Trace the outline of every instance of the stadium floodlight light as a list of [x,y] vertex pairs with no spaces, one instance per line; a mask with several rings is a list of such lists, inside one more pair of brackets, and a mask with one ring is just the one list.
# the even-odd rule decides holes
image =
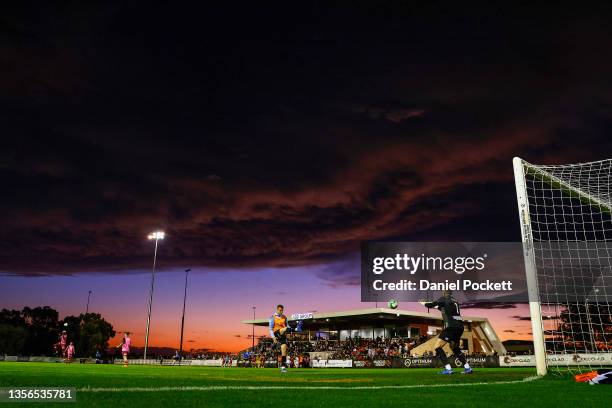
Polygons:
[[156,231],[148,234],[148,240],[155,240],[155,245],[153,263],[151,279],[150,293],[148,307],[148,311],[146,329],[145,341],[144,354],[143,358],[146,359],[147,355],[149,335],[151,315],[153,295],[154,289],[155,275],[156,261],[158,245],[159,240],[163,240],[166,234],[162,231]]
[[165,235],[166,234],[162,231],[158,231],[151,233],[148,235],[148,239],[151,240],[155,239],[156,240],[160,239],[164,239]]

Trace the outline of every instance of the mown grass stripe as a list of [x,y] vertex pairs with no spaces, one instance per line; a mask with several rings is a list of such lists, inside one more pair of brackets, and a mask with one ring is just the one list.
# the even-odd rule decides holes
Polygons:
[[246,390],[250,391],[265,390],[348,390],[346,391],[356,390],[406,389],[419,388],[465,387],[470,386],[498,385],[524,383],[533,381],[542,377],[532,376],[517,380],[489,382],[456,383],[442,384],[385,385],[377,386],[294,386],[290,385],[284,386],[183,386],[169,387],[167,386],[157,387],[87,387],[80,388],[76,391],[82,392],[97,393],[111,392],[115,393],[122,392],[163,392],[186,391],[237,391]]

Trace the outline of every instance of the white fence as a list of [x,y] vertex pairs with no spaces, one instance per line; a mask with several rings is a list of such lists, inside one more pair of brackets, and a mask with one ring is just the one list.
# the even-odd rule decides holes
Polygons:
[[[223,366],[223,360],[221,359],[188,360],[186,359],[179,361],[172,359],[168,358],[161,361],[157,359],[129,359],[129,364],[138,365],[160,365],[203,366],[212,366],[219,367]],[[232,360],[231,366],[237,366],[237,360]],[[119,364],[123,361],[119,359],[115,359],[115,363]]]

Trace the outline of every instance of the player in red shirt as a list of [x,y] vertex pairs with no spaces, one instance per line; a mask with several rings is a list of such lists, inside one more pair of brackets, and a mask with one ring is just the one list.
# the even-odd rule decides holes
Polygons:
[[59,338],[59,347],[60,347],[59,351],[61,356],[65,358],[67,357],[67,349],[68,345],[67,336],[67,331],[63,330]]
[[65,361],[67,363],[71,363],[75,352],[74,342],[70,342],[70,343],[66,349],[66,355],[67,357]]

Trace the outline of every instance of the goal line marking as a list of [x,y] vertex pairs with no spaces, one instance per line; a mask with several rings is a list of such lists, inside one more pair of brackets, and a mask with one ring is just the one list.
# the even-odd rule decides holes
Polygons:
[[519,380],[515,380],[492,382],[457,383],[445,384],[396,385],[366,386],[264,386],[185,386],[141,387],[107,387],[103,388],[97,387],[83,387],[76,390],[80,392],[98,393],[111,392],[160,392],[183,391],[205,391],[264,390],[367,390],[394,389],[432,388],[453,387],[479,386],[484,385],[494,385],[513,384],[530,382],[541,378],[537,376],[531,376]]

